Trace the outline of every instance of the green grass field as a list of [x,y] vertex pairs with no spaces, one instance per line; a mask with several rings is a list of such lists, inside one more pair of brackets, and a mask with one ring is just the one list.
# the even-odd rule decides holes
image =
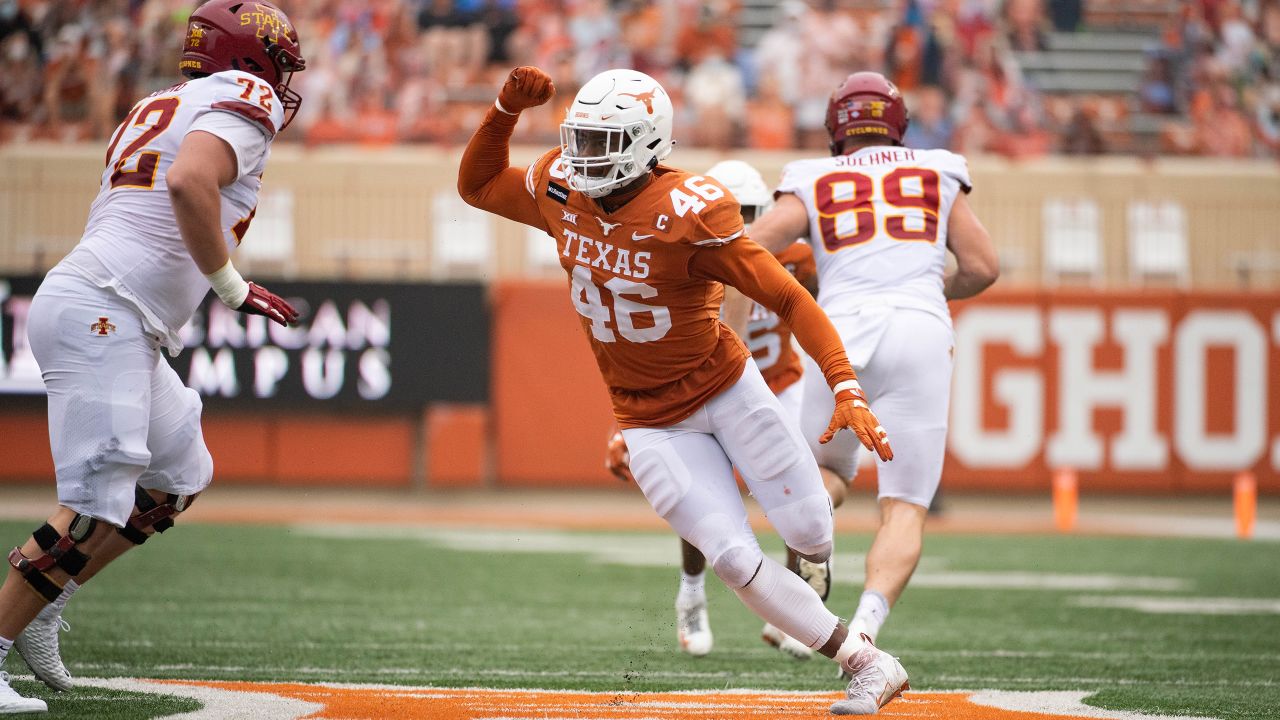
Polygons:
[[[61,640],[70,669],[78,676],[291,681],[611,690],[730,688],[838,690],[829,662],[794,663],[758,641],[760,625],[714,577],[708,583],[716,648],[708,658],[692,659],[675,650],[673,616],[677,547],[674,536],[650,533],[578,533],[543,531],[471,531],[383,527],[276,527],[185,524],[126,557],[76,595],[65,614],[73,629]],[[1260,720],[1280,715],[1280,545],[1185,539],[932,535],[920,571],[879,638],[881,646],[900,656],[916,689],[1097,690],[1090,703],[1111,709]],[[146,718],[193,709],[194,701],[83,688],[62,696],[21,680],[14,687],[50,700],[51,717]],[[829,604],[847,618],[856,603],[867,536],[841,536],[837,543],[837,582]],[[2,536],[15,543],[36,523],[2,522]],[[21,661],[11,656],[5,670],[26,673]],[[766,550],[780,552],[778,540],[765,534]]]

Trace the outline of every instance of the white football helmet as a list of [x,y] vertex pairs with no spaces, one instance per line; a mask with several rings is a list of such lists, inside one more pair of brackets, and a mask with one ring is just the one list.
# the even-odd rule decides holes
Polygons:
[[704,174],[718,181],[726,187],[742,207],[744,222],[749,225],[766,212],[773,204],[773,196],[760,173],[752,166],[744,161],[734,160],[728,160],[717,163]]
[[562,158],[568,169],[568,182],[571,188],[593,198],[602,197],[644,175],[669,155],[672,148],[673,105],[668,95],[658,82],[644,73],[627,69],[616,69],[600,73],[587,82],[577,94],[560,128]]

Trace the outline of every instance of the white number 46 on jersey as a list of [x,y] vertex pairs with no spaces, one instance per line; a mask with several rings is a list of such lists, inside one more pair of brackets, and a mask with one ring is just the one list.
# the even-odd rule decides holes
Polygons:
[[683,187],[691,192],[686,192],[679,187],[670,190],[670,196],[676,216],[683,217],[690,211],[697,214],[704,210],[707,202],[721,199],[725,194],[724,190],[718,186],[707,182],[703,176],[692,176],[683,183]]
[[[626,295],[637,296],[642,299],[654,298],[657,294],[657,289],[649,285],[618,277],[610,278],[601,289],[594,282],[590,270],[578,264],[573,270],[571,288],[573,302],[579,314],[591,321],[591,332],[595,340],[604,343],[616,342],[617,338],[611,325],[627,340],[634,343],[652,342],[663,338],[672,328],[671,312],[668,307],[646,304],[630,299]],[[649,326],[638,325],[634,317],[648,315],[652,318]],[[612,308],[603,302],[602,291],[612,297]]]

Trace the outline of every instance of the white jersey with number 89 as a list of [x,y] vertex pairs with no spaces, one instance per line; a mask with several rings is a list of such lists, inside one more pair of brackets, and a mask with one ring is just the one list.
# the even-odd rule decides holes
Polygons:
[[178,334],[210,287],[188,253],[177,226],[165,177],[187,133],[204,130],[226,141],[236,155],[236,180],[221,189],[221,226],[229,249],[237,246],[252,220],[271,141],[283,123],[283,110],[272,86],[252,75],[238,71],[225,71],[178,85],[140,100],[113,134],[106,153],[106,164],[81,242],[60,264],[61,269],[73,271],[102,287],[111,289],[138,308],[149,330],[160,336],[172,354],[181,349]]
[[830,315],[849,314],[872,302],[925,310],[951,322],[942,289],[946,257],[947,226],[950,210],[959,192],[972,189],[964,157],[945,150],[916,150],[898,147],[865,147],[848,155],[797,161],[786,165],[778,192],[795,194],[805,205],[810,219],[810,234],[819,280],[819,302]]

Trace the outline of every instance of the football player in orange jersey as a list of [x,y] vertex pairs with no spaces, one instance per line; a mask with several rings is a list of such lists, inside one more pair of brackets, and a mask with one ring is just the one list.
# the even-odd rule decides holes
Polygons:
[[464,151],[459,172],[459,193],[469,204],[547,232],[556,242],[561,264],[570,275],[570,295],[583,323],[631,455],[635,480],[656,512],[704,555],[714,571],[760,618],[840,664],[854,677],[833,712],[871,715],[906,688],[907,676],[897,660],[846,628],[808,584],[760,551],[733,475],[735,465],[786,545],[813,562],[825,562],[832,549],[831,505],[813,455],[768,388],[741,340],[718,319],[725,282],[778,313],[820,368],[833,395],[834,412],[823,442],[846,427],[885,461],[893,458],[886,434],[867,405],[834,328],[813,299],[767,251],[745,238],[739,206],[719,182],[659,164],[671,151],[673,107],[664,89],[651,77],[632,70],[609,70],[586,82],[567,111],[559,145],[526,168],[510,167],[508,142],[521,111],[547,102],[555,92],[551,78],[535,67],[514,69]]
[[[756,302],[744,311],[740,324],[745,327],[742,335],[763,378],[782,405],[790,422],[799,425],[802,394],[801,378],[803,365],[791,342],[791,331],[776,314]],[[678,647],[684,652],[696,657],[704,656],[712,650],[714,639],[709,620],[705,590],[705,557],[687,541],[681,539],[681,578],[675,602]],[[739,203],[746,229],[773,204],[772,193],[760,173],[748,163],[738,160],[725,160],[707,170],[706,175],[722,183]],[[800,240],[778,256],[779,261],[812,293],[816,291],[816,270],[811,249],[807,243]],[[826,602],[831,584],[830,561],[815,563],[803,559],[788,547],[786,567],[810,584]],[[609,439],[606,456],[606,468],[623,482],[634,482],[629,467],[629,454],[620,430],[615,430]],[[812,655],[811,649],[767,622],[761,634],[763,641],[797,660],[808,660]],[[827,484],[833,508],[838,508],[844,501],[845,483]],[[726,324],[735,325],[725,317]]]

